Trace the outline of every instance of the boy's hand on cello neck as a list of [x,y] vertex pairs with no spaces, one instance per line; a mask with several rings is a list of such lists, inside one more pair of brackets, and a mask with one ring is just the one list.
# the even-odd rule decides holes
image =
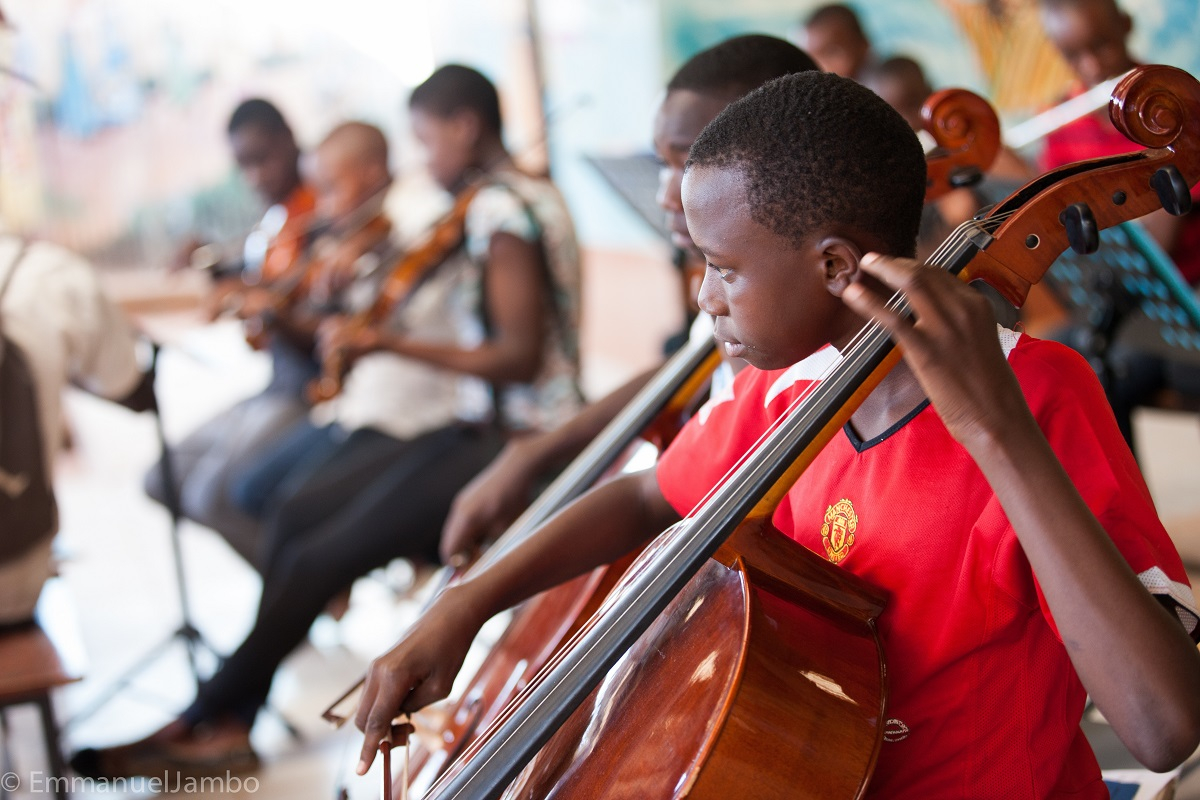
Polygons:
[[1193,752],[1200,738],[1200,655],[1180,624],[1147,592],[1083,499],[1042,433],[997,342],[996,329],[986,300],[955,277],[913,261],[869,255],[862,260],[862,269],[891,288],[904,291],[917,320],[903,319],[884,308],[885,296],[861,283],[843,293],[844,301],[859,314],[876,319],[903,349],[905,360],[951,434],[969,451],[994,491],[1033,570],[1072,663],[1091,698],[1135,757],[1150,769],[1169,770]]

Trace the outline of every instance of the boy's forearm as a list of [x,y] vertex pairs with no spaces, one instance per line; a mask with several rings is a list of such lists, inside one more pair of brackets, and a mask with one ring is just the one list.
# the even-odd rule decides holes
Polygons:
[[556,515],[525,541],[496,562],[449,590],[457,593],[459,602],[469,609],[474,621],[480,625],[492,616],[538,593],[621,557],[673,524],[678,518],[657,492],[653,471],[621,477],[590,491]]
[[1011,426],[1003,438],[969,447],[1005,510],[1033,570],[1072,661],[1090,695],[1134,754],[1150,767],[1167,767],[1179,755],[1162,753],[1177,734],[1182,742],[1177,748],[1191,752],[1186,740],[1197,735],[1196,726],[1200,719],[1200,656],[1179,623],[1150,596],[1074,487],[1031,417]]

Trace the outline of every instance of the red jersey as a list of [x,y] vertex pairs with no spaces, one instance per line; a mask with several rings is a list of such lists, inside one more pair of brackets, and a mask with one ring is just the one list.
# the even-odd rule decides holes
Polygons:
[[[1073,162],[1123,154],[1142,149],[1139,145],[1128,139],[1115,128],[1105,112],[1096,112],[1080,118],[1048,135],[1039,163],[1040,170],[1047,171]],[[1169,254],[1188,284],[1200,284],[1200,184],[1192,188],[1193,210],[1184,217],[1178,240]],[[1081,88],[1073,94],[1080,94]]]
[[[1079,726],[1086,698],[1013,529],[978,467],[926,402],[876,440],[860,441],[848,426],[828,445],[790,491],[773,518],[777,528],[801,544],[887,591],[890,596],[880,621],[890,689],[883,746],[868,796],[892,798],[968,797],[975,798],[1108,798],[1096,760]],[[1181,561],[1158,519],[1147,488],[1121,436],[1090,365],[1064,346],[1002,331],[1002,342],[1034,415],[1079,491],[1143,583],[1172,607],[1195,637],[1197,619],[1195,605]],[[786,371],[743,370],[728,393],[714,399],[686,426],[658,463],[657,476],[662,495],[684,516],[838,355],[829,347]],[[828,525],[831,514],[842,524]]]

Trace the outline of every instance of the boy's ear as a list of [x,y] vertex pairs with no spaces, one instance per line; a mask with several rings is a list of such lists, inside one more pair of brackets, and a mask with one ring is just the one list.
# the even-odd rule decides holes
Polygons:
[[828,291],[836,297],[841,297],[843,291],[857,278],[859,271],[859,262],[864,252],[853,242],[842,237],[833,236],[822,240],[816,245],[823,279]]
[[1125,11],[1119,11],[1120,22],[1123,38],[1127,38],[1131,34],[1133,27],[1133,21],[1131,16]]

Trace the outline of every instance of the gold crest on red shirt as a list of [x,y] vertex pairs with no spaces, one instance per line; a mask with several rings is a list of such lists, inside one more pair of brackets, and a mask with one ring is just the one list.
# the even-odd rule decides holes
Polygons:
[[844,498],[827,508],[821,529],[821,533],[828,560],[836,565],[847,556],[855,541],[855,533],[858,521],[857,515],[850,500]]

